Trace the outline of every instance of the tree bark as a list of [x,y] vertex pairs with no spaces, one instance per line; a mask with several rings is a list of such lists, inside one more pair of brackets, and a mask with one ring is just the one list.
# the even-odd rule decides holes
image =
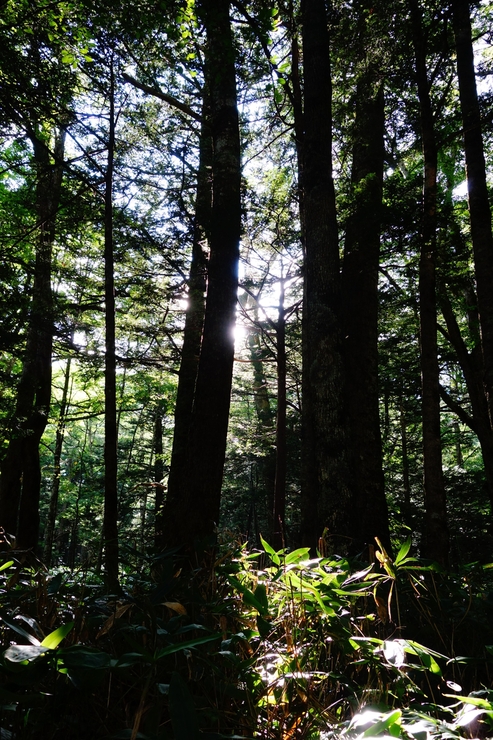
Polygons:
[[484,371],[483,380],[491,425],[493,429],[493,239],[481,124],[474,64],[469,4],[468,0],[452,0],[453,20],[456,48],[458,81],[463,125],[464,146],[469,209],[474,260]]
[[327,17],[324,0],[304,0],[302,4],[304,93],[303,192],[305,240],[303,328],[302,353],[303,357],[302,418],[302,542],[314,548],[326,528],[336,550],[342,552],[348,539],[352,537],[353,519],[352,500],[348,484],[344,411],[344,377],[340,312],[340,282],[338,237],[332,165],[332,90]]
[[113,250],[113,183],[115,132],[115,108],[114,103],[115,89],[113,58],[110,62],[109,123],[108,147],[105,194],[104,253],[105,275],[105,443],[104,447],[105,481],[103,526],[105,585],[109,592],[116,593],[120,591],[118,572],[119,553],[118,548],[118,500],[117,477],[118,472],[117,455],[118,428],[117,421],[116,386],[116,348],[114,259]]
[[417,0],[410,0],[416,67],[416,75],[421,119],[424,166],[423,198],[420,259],[419,270],[421,375],[422,379],[422,409],[425,521],[422,542],[422,554],[447,567],[449,550],[445,487],[443,478],[440,421],[440,392],[437,335],[437,309],[435,267],[436,257],[436,240],[437,153],[433,115],[426,68],[426,52],[423,39],[421,16]]
[[67,413],[71,366],[71,358],[69,357],[67,361],[64,378],[64,383],[56,434],[54,457],[54,466],[49,511],[44,540],[43,560],[48,569],[51,565],[54,535],[57,515],[61,472],[61,461]]
[[159,551],[163,549],[165,545],[164,536],[164,486],[163,482],[164,474],[163,451],[163,419],[162,421],[163,409],[159,403],[155,413],[154,434],[154,472],[155,494],[155,501],[154,520],[155,518],[154,542],[156,550]]
[[61,129],[55,135],[53,156],[44,142],[33,136],[34,162],[37,177],[36,192],[36,215],[39,228],[36,244],[33,290],[23,367],[17,391],[17,398],[9,444],[1,466],[0,489],[0,523],[9,534],[16,534],[17,546],[24,548],[37,548],[39,529],[39,507],[41,476],[39,457],[39,444],[47,423],[51,398],[53,324],[53,299],[51,283],[52,249],[55,236],[55,221],[61,193],[65,130]]
[[[274,498],[276,459],[276,451],[273,443],[274,431],[274,415],[272,411],[264,368],[263,356],[264,352],[261,340],[262,331],[258,326],[258,306],[255,300],[253,308],[254,312],[253,325],[249,328],[248,341],[253,372],[253,395],[258,425],[259,443],[262,449],[261,456],[258,461],[259,475],[260,479],[263,483],[265,507],[267,517],[267,535],[270,543],[274,529],[273,519],[274,513]],[[257,525],[257,497],[253,489],[249,518],[248,533],[252,528],[252,514]],[[258,536],[258,529],[255,529],[255,544],[260,543]]]
[[378,78],[378,70],[368,63],[356,88],[356,117],[353,135],[352,192],[353,209],[347,224],[342,279],[344,335],[344,352],[348,433],[348,445],[354,495],[355,518],[354,539],[362,545],[373,544],[376,535],[386,548],[390,548],[387,505],[385,497],[380,426],[378,375],[378,279],[384,155],[384,99],[382,83]]
[[286,435],[287,401],[286,383],[287,371],[286,338],[286,316],[284,304],[285,292],[284,288],[285,280],[281,273],[278,315],[276,324],[277,374],[277,403],[276,426],[276,461],[274,491],[273,530],[273,546],[278,549],[286,546],[285,514],[286,506],[286,482],[287,460]]
[[234,330],[237,298],[239,247],[241,220],[240,189],[241,175],[239,125],[236,94],[235,56],[229,14],[229,0],[203,0],[199,7],[207,32],[207,64],[209,68],[213,154],[212,172],[213,190],[207,294],[202,342],[198,368],[188,448],[186,482],[179,501],[166,510],[167,543],[184,543],[191,549],[198,541],[211,545],[219,517],[222,479],[225,456],[234,356]]
[[207,256],[212,204],[212,183],[211,176],[213,152],[212,146],[208,71],[206,64],[199,151],[199,168],[198,173],[191,264],[188,291],[188,303],[186,313],[174,419],[174,428],[171,461],[167,488],[166,505],[157,510],[157,532],[162,533],[157,537],[156,544],[159,550],[166,544],[166,523],[182,494],[187,474],[187,464],[188,444],[201,346],[205,312],[205,293],[207,285]]

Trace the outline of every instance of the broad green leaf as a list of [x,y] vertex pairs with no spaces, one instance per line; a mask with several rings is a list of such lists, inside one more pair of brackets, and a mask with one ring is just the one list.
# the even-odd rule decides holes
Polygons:
[[399,566],[406,557],[411,547],[412,541],[410,536],[403,544],[400,549],[396,557],[394,562],[395,566]]
[[441,669],[438,663],[436,662],[435,657],[444,658],[446,657],[421,645],[411,640],[402,640],[401,642],[406,652],[417,655],[420,659],[423,665],[431,672],[437,675],[441,675],[442,673]]
[[280,559],[278,553],[265,541],[261,535],[260,536],[261,543],[266,553],[270,556],[272,561],[277,565],[281,564],[280,563]]
[[195,639],[171,645],[156,651],[154,657],[156,661],[168,655],[173,654],[182,650],[189,649],[212,641],[221,639],[222,635],[218,634],[196,637]]
[[272,625],[268,622],[259,614],[256,621],[258,630],[261,638],[265,639],[269,635],[272,630]]
[[285,561],[286,565],[293,563],[296,563],[304,559],[306,559],[310,552],[310,548],[300,548],[293,551],[286,556]]
[[263,613],[268,613],[268,605],[267,592],[265,584],[260,583],[255,590],[254,595],[263,608]]
[[131,666],[143,662],[150,662],[151,658],[140,653],[133,652],[135,653],[126,653],[120,656],[118,660],[114,662],[114,668],[126,668]]
[[13,562],[15,561],[11,560],[0,565],[0,571],[2,571],[10,567],[15,563]]
[[92,670],[99,670],[110,666],[110,656],[106,653],[95,648],[90,648],[77,645],[72,647],[60,650],[57,655],[62,661],[64,666],[68,668],[80,668]]
[[470,705],[489,711],[493,711],[493,703],[489,701],[479,697],[469,696],[462,696],[454,694],[452,695],[444,694],[445,697],[452,698],[462,702],[466,704]]
[[246,587],[241,584],[237,579],[230,577],[229,580],[232,585],[243,595],[243,601],[247,604],[254,607],[260,614],[265,616],[268,612],[268,608],[266,592],[263,595],[261,591],[259,593],[260,599],[254,593]]
[[372,726],[363,733],[362,737],[373,737],[384,731],[390,731],[390,729],[393,725],[400,724],[402,716],[402,712],[400,709],[396,709],[385,715]]
[[11,662],[19,663],[32,661],[47,652],[48,648],[40,645],[29,645],[25,646],[21,645],[11,645],[4,653],[4,657]]
[[74,625],[74,622],[69,622],[51,633],[41,642],[41,646],[51,649],[55,649],[66,636],[72,629]]
[[1,619],[8,627],[16,632],[27,640],[34,646],[38,646],[41,644],[39,640],[30,634],[14,622],[9,620],[2,616]]

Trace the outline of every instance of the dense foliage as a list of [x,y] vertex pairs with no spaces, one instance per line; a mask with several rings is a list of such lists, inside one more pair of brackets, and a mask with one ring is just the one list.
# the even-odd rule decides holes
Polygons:
[[491,575],[476,564],[450,577],[409,556],[410,540],[404,544],[393,562],[384,549],[376,549],[376,563],[356,571],[359,564],[338,558],[308,558],[307,549],[274,551],[264,540],[264,551],[249,552],[243,547],[222,545],[215,560],[183,577],[176,553],[167,552],[147,563],[129,549],[123,593],[117,598],[103,594],[100,581],[89,571],[58,569],[49,575],[36,559],[14,551],[2,566],[2,630],[4,650],[0,665],[1,721],[5,738],[135,738],[189,740],[202,737],[331,738],[396,737],[406,739],[488,736],[493,722],[493,697],[487,688],[491,669],[491,626]]
[[247,738],[471,737],[492,735],[491,659],[493,455],[493,238],[491,226],[492,98],[492,4],[462,0],[294,0],[121,0],[6,0],[0,4],[0,496],[1,738]]

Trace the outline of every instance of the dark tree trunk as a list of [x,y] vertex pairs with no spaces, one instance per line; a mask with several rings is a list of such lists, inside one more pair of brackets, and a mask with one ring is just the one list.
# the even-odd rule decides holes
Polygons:
[[493,429],[493,240],[481,125],[480,111],[478,102],[472,42],[469,4],[468,0],[453,0],[452,5],[457,61],[457,69],[462,116],[468,197],[475,270],[484,371],[484,384],[489,413],[490,425]]
[[241,223],[240,186],[241,181],[239,123],[236,96],[235,55],[230,24],[228,0],[203,0],[198,8],[207,29],[207,47],[206,51],[210,89],[213,148],[212,180],[213,190],[207,294],[202,343],[197,376],[187,459],[186,483],[179,500],[166,509],[167,543],[182,543],[192,546],[198,540],[210,539],[218,522],[229,413],[234,355],[234,330],[237,296],[240,228]]
[[305,241],[303,331],[302,352],[303,356],[302,451],[302,542],[314,548],[326,528],[336,551],[344,550],[348,539],[352,536],[354,512],[348,484],[344,412],[343,406],[344,384],[340,314],[340,290],[339,251],[334,186],[332,174],[332,92],[327,17],[324,0],[303,0],[302,5],[304,89],[303,190]]
[[406,523],[408,523],[410,512],[411,499],[410,476],[410,470],[408,450],[407,429],[406,418],[402,399],[401,398],[399,408],[399,414],[402,461],[402,467],[403,485],[404,501],[403,505]]
[[197,185],[192,252],[188,290],[188,303],[186,313],[174,419],[174,427],[172,451],[167,491],[166,505],[157,510],[157,530],[162,533],[156,543],[157,547],[162,549],[166,542],[165,532],[166,526],[165,520],[175,508],[184,488],[187,471],[187,452],[201,345],[205,311],[205,294],[207,282],[207,255],[212,203],[212,188],[211,173],[213,152],[212,147],[208,71],[206,66],[206,81],[205,85],[200,138],[199,165]]
[[24,548],[34,548],[38,545],[39,523],[39,506],[41,475],[39,459],[39,444],[47,423],[51,397],[53,322],[53,298],[51,284],[52,249],[55,234],[55,220],[60,198],[63,167],[64,139],[65,134],[63,130],[56,134],[53,157],[45,143],[33,137],[34,161],[37,176],[36,195],[36,213],[39,230],[37,239],[33,289],[26,346],[9,444],[1,466],[0,491],[0,523],[8,533],[17,535],[17,546]]
[[421,247],[419,273],[421,373],[422,379],[422,408],[425,520],[422,544],[422,554],[437,561],[444,566],[448,565],[449,547],[445,489],[443,477],[440,420],[440,393],[437,336],[437,308],[435,271],[436,247],[437,153],[432,109],[426,67],[426,54],[423,38],[420,11],[416,0],[410,0],[416,63],[416,74],[421,117],[424,172]]
[[58,505],[61,470],[61,462],[62,452],[65,430],[69,388],[70,382],[71,358],[68,358],[65,372],[63,389],[56,435],[54,455],[54,466],[49,511],[44,540],[43,560],[47,568],[51,566],[53,543]]
[[344,351],[348,432],[348,445],[354,495],[355,518],[354,537],[362,546],[374,543],[374,538],[378,537],[387,549],[390,545],[387,505],[385,498],[380,425],[378,377],[378,277],[384,153],[384,95],[377,71],[367,65],[356,88],[356,117],[353,135],[352,192],[352,212],[347,224],[342,278]]
[[119,592],[118,564],[119,560],[118,541],[117,441],[118,433],[116,399],[115,298],[113,240],[113,200],[112,195],[113,183],[115,133],[115,120],[114,99],[115,91],[113,59],[110,63],[109,124],[108,149],[105,196],[104,251],[105,273],[105,444],[104,448],[105,480],[103,529],[104,550],[105,580],[107,590],[114,593]]
[[273,546],[278,549],[286,545],[285,517],[286,497],[286,478],[287,460],[286,437],[287,396],[286,389],[287,366],[286,345],[286,315],[284,305],[284,298],[285,294],[284,287],[285,279],[281,275],[278,311],[278,316],[276,324],[277,376],[277,404],[276,427],[276,460],[274,494],[273,527]]
[[[255,326],[249,328],[248,341],[253,372],[253,393],[261,445],[263,453],[258,462],[260,477],[263,483],[267,516],[267,535],[270,542],[274,529],[273,522],[276,452],[273,444],[274,426],[274,417],[272,412],[264,369],[263,354],[263,349],[261,341],[261,330]],[[252,529],[252,514],[257,511],[257,497],[252,487],[252,500],[250,509],[248,531]],[[254,310],[254,323],[258,322],[258,308],[255,303]],[[258,531],[255,528],[255,536],[259,544]]]
[[163,482],[164,474],[163,447],[163,422],[162,418],[163,410],[159,404],[156,413],[154,427],[154,471],[155,493],[155,528],[154,539],[156,550],[161,550],[165,547],[164,534],[164,518],[163,514],[164,504],[164,486]]

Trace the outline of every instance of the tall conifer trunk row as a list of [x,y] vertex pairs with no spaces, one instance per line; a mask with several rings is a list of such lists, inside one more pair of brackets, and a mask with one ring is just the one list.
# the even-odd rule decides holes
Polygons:
[[425,503],[426,514],[422,546],[422,553],[446,566],[448,562],[449,538],[448,534],[445,490],[442,467],[442,455],[440,425],[440,394],[437,334],[436,264],[437,194],[437,152],[433,114],[426,68],[426,52],[423,39],[421,15],[417,0],[410,1],[416,64],[416,78],[420,107],[424,169],[420,259],[419,268],[420,336],[422,403],[423,454]]
[[188,442],[186,474],[179,500],[172,506],[166,507],[166,542],[183,543],[192,546],[198,540],[206,540],[212,536],[218,523],[223,469],[225,456],[234,356],[234,334],[238,281],[239,244],[241,220],[240,189],[241,177],[239,123],[236,94],[235,56],[229,14],[229,0],[202,0],[197,9],[207,31],[206,63],[208,70],[213,151],[212,164],[212,183],[213,201],[210,226],[210,251],[208,268],[206,304],[202,340]]
[[41,138],[32,137],[36,175],[36,217],[39,227],[36,245],[33,289],[26,344],[14,415],[12,420],[9,444],[1,466],[0,487],[0,524],[8,533],[17,535],[17,546],[24,548],[35,548],[38,542],[39,524],[39,505],[41,476],[39,456],[39,444],[48,420],[51,398],[53,325],[53,297],[51,283],[52,251],[55,234],[55,222],[60,200],[63,166],[65,130],[61,129],[56,133],[53,154]]

